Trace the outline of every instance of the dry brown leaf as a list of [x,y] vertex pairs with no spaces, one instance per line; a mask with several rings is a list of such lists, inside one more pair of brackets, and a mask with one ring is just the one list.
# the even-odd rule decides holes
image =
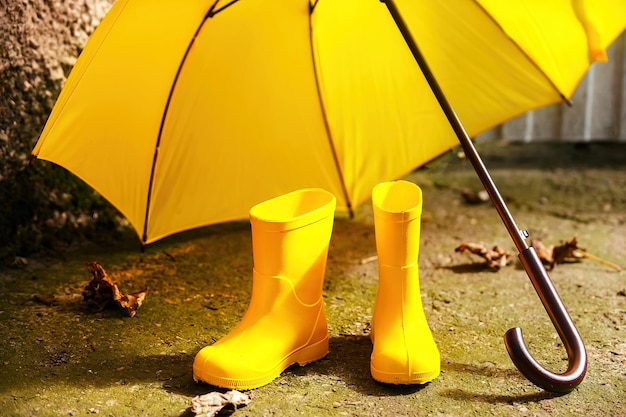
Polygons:
[[88,271],[93,275],[93,279],[89,283],[84,289],[82,293],[83,299],[89,303],[92,309],[96,312],[103,311],[109,304],[116,304],[127,312],[130,317],[134,316],[137,310],[142,304],[146,296],[148,288],[131,294],[123,294],[106,272],[103,267],[96,262],[90,262],[87,266]]
[[555,245],[545,246],[540,239],[533,239],[531,242],[531,247],[533,247],[541,261],[551,269],[557,264],[563,263],[569,259],[579,259],[583,258],[582,253],[585,249],[578,248],[577,238],[575,236],[573,239],[567,242],[561,241],[561,245]]
[[548,266],[553,267],[555,263],[554,258],[554,245],[546,247],[540,239],[533,239],[530,246],[534,248],[538,256],[542,263]]
[[578,247],[577,237],[575,236],[569,241],[563,242],[562,240],[560,245],[555,245],[545,246],[540,239],[535,239],[531,241],[531,247],[533,247],[541,261],[551,269],[558,264],[564,263],[570,260],[579,260],[586,258],[607,266],[619,272],[622,270],[620,266],[588,253],[586,249]]
[[141,306],[147,294],[147,288],[145,289],[128,295],[122,294],[121,297],[117,301],[122,308],[132,317],[136,314],[137,309]]
[[192,400],[192,404],[191,411],[197,415],[209,417],[215,416],[226,407],[229,406],[236,410],[238,406],[242,405],[244,406],[249,404],[251,400],[251,396],[248,395],[235,390],[232,390],[225,393],[213,392],[203,395],[194,397]]
[[492,269],[497,270],[509,264],[513,260],[513,256],[505,250],[493,245],[493,249],[488,249],[485,245],[474,243],[463,243],[454,250],[457,252],[462,252],[468,251],[471,253],[482,257],[485,261],[486,266]]

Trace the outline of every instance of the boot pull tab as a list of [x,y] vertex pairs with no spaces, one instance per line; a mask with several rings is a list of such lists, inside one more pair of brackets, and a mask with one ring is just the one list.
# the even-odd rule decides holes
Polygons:
[[552,283],[534,248],[530,247],[519,253],[519,258],[523,265],[567,352],[568,358],[568,368],[563,374],[557,374],[545,369],[530,354],[525,344],[521,328],[512,328],[507,331],[504,337],[505,344],[510,357],[515,365],[525,377],[536,385],[548,391],[562,393],[567,393],[573,390],[581,383],[585,376],[587,368],[587,356],[585,347],[581,337]]

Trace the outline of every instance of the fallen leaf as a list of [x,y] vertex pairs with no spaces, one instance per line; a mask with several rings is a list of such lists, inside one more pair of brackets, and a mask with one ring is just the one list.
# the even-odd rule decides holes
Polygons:
[[130,294],[126,295],[122,294],[119,300],[116,300],[122,308],[132,317],[136,314],[137,309],[141,306],[147,294],[147,287],[146,289]]
[[484,259],[487,267],[494,270],[498,270],[503,267],[507,266],[513,260],[513,256],[505,250],[500,248],[497,246],[493,246],[492,249],[488,249],[485,245],[474,243],[463,243],[454,250],[462,253],[468,251],[473,254],[480,256]]
[[584,249],[578,247],[577,237],[573,237],[572,240],[564,242],[562,240],[560,245],[554,246],[553,255],[553,259],[555,264],[563,263],[567,260],[579,260],[584,257],[581,251],[584,251]]
[[540,239],[533,239],[530,246],[534,248],[537,255],[543,264],[553,268],[555,264],[554,257],[554,245],[549,246],[545,246]]
[[248,395],[235,390],[232,390],[225,393],[213,392],[203,395],[194,397],[192,400],[192,405],[191,410],[194,414],[209,417],[215,416],[226,407],[231,406],[235,411],[238,406],[244,406],[249,404],[251,400],[251,396]]
[[567,260],[580,259],[583,257],[580,251],[584,249],[578,248],[577,238],[575,236],[573,239],[567,242],[561,241],[561,245],[553,245],[545,246],[541,240],[542,239],[533,239],[531,242],[531,247],[533,247],[541,261],[551,269],[557,264],[563,263]]
[[88,271],[93,275],[93,279],[89,283],[84,289],[82,293],[83,299],[89,303],[95,312],[99,312],[103,310],[110,304],[116,304],[123,309],[132,317],[135,315],[137,310],[142,304],[145,299],[148,290],[147,288],[131,294],[123,294],[106,272],[103,267],[96,262],[90,262],[87,266]]
[[545,246],[540,239],[535,239],[531,241],[531,247],[533,247],[541,261],[551,269],[560,264],[573,260],[579,260],[586,258],[610,267],[618,272],[622,270],[620,266],[591,254],[586,251],[586,249],[578,247],[577,237],[575,235],[571,240],[565,242],[561,241],[559,245],[555,245]]

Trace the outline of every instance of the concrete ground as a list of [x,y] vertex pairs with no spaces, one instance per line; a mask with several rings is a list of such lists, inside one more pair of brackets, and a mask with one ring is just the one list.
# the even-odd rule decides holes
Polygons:
[[[390,386],[373,381],[369,371],[370,342],[368,334],[377,282],[377,266],[371,205],[359,208],[354,219],[339,217],[335,221],[324,291],[331,340],[329,356],[313,364],[288,368],[275,382],[251,391],[251,404],[237,410],[234,416],[626,416],[626,275],[589,259],[559,265],[549,273],[585,342],[589,361],[587,376],[577,389],[563,396],[544,391],[523,378],[509,358],[501,338],[508,328],[521,326],[532,355],[551,371],[562,372],[567,367],[566,353],[519,262],[494,272],[481,265],[481,257],[454,251],[461,243],[474,242],[498,246],[518,255],[494,208],[489,203],[469,204],[462,193],[482,190],[475,173],[467,162],[452,151],[406,177],[424,188],[424,203],[420,260],[420,280],[425,311],[441,353],[442,375],[426,386]],[[0,270],[0,416],[191,416],[191,398],[218,389],[193,382],[191,365],[196,351],[225,335],[241,319],[250,298],[252,257],[249,225],[247,221],[217,225],[168,238],[140,253],[138,240],[132,235],[109,247],[86,246],[53,259],[32,258],[24,268]],[[626,267],[626,145],[529,144],[523,146],[492,142],[479,144],[479,150],[519,225],[548,245],[578,237],[579,245],[590,253]],[[81,292],[91,278],[85,266],[89,261],[99,261],[124,293],[150,288],[144,303],[132,319],[114,307],[95,314],[83,303]]]

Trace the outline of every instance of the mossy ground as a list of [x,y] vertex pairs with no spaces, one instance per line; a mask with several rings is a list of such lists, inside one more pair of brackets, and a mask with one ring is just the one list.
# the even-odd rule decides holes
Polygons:
[[[566,353],[522,268],[517,264],[495,272],[483,268],[478,257],[453,251],[461,243],[469,241],[501,246],[516,255],[515,248],[491,204],[469,205],[463,202],[459,190],[478,191],[482,188],[471,166],[452,152],[407,176],[425,191],[420,258],[420,276],[424,308],[442,355],[442,374],[426,386],[390,386],[374,382],[369,373],[370,342],[368,335],[377,282],[377,262],[367,260],[376,254],[371,205],[360,206],[354,219],[337,216],[333,231],[324,292],[330,332],[330,353],[325,359],[306,366],[288,368],[276,381],[253,391],[253,402],[235,412],[237,416],[487,416],[607,416],[626,415],[626,276],[590,260],[560,265],[549,274],[585,341],[589,358],[588,376],[576,390],[563,396],[545,392],[527,381],[511,363],[501,337],[511,327],[521,326],[532,355],[548,368],[561,373],[567,366]],[[134,235],[108,247],[86,247],[53,259],[30,259],[27,268],[0,272],[0,416],[190,416],[190,398],[217,388],[193,382],[191,366],[196,351],[225,335],[241,318],[250,298],[252,261],[250,225],[244,221],[212,226],[166,239],[141,251]],[[577,237],[582,248],[626,267],[626,145],[592,145],[582,148],[569,144],[536,144],[521,146],[485,143],[478,148],[520,227],[549,244]],[[98,261],[125,293],[149,287],[147,299],[133,319],[113,308],[94,314],[82,303],[81,291],[91,278],[85,267],[88,261]],[[54,307],[33,300],[36,293],[55,295],[60,303]]]

